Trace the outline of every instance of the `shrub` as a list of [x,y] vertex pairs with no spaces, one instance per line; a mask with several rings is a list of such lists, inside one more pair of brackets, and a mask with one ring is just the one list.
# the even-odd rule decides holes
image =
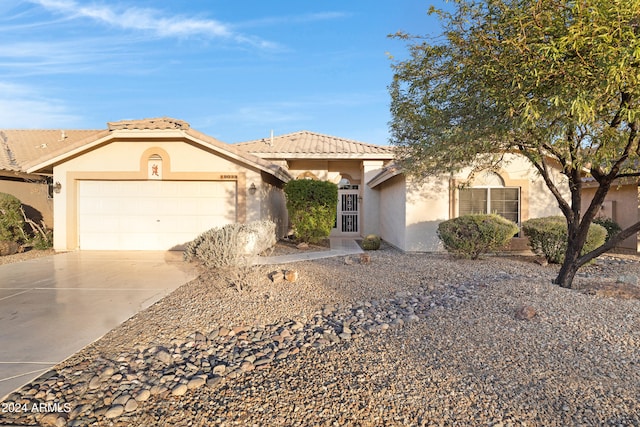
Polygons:
[[380,248],[381,244],[381,238],[378,236],[374,234],[370,234],[365,237],[362,243],[362,248],[365,250],[377,250]]
[[241,266],[249,263],[254,256],[276,244],[275,225],[272,221],[257,221],[246,224],[235,223],[212,229],[203,233],[186,246],[183,256],[186,261],[199,260],[208,268],[220,268],[232,266]]
[[20,246],[17,242],[13,241],[0,241],[0,256],[3,256],[12,255],[19,252],[20,250]]
[[0,241],[12,241],[16,242],[24,237],[24,232],[23,230],[24,222],[21,210],[21,201],[12,195],[4,193],[0,193]]
[[[561,216],[553,216],[527,220],[523,223],[522,228],[525,234],[529,239],[529,244],[533,252],[546,258],[549,263],[563,263],[567,248],[567,230],[566,219]],[[605,228],[597,224],[591,224],[588,231],[587,239],[581,253],[583,255],[602,245],[605,241],[607,232]]]
[[516,224],[496,214],[469,214],[445,221],[439,224],[437,233],[445,248],[449,252],[465,258],[477,259],[481,254],[498,249],[506,245],[519,230]]
[[604,227],[607,233],[605,241],[608,241],[617,234],[623,230],[620,225],[611,218],[600,217],[602,218],[595,218],[592,222]]
[[41,228],[41,231],[34,234],[34,237],[30,240],[30,244],[32,245],[34,249],[40,250],[44,250],[49,249],[53,246],[53,231],[47,228],[43,225],[44,228]]
[[297,238],[303,242],[316,243],[329,236],[335,223],[338,195],[338,188],[336,184],[325,181],[307,180],[303,179],[289,181],[284,188],[287,200],[287,208],[290,220]]
[[307,209],[294,211],[289,217],[295,231],[296,236],[300,241],[310,243],[318,243],[329,236],[335,223],[336,212],[329,207],[323,206],[309,206]]

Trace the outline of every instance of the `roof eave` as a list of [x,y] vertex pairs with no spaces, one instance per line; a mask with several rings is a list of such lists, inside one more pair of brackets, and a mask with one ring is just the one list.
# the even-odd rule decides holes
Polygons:
[[78,146],[68,151],[65,151],[58,154],[54,154],[52,157],[40,162],[28,162],[23,165],[23,169],[28,173],[36,173],[48,167],[62,162],[70,157],[72,157],[89,150],[98,145],[102,144],[112,138],[113,134],[109,130],[101,132],[97,135],[88,138],[92,139],[96,136],[101,135],[96,139],[85,144],[78,144]]
[[[222,145],[227,145],[213,138],[192,129],[183,132],[188,136],[188,137],[199,144],[207,147],[237,161],[241,162],[272,175],[285,183],[294,178],[288,172],[278,165],[274,165],[263,159],[250,153],[244,153],[240,154],[226,148]],[[255,159],[251,159],[246,156],[256,157]],[[212,141],[207,141],[208,138]]]
[[250,151],[249,153],[264,159],[272,159],[276,160],[295,159],[332,160],[392,160],[395,156],[392,154],[370,153],[354,154],[338,153],[334,154],[330,153],[319,153],[315,154],[311,153],[276,153],[254,152]]
[[367,182],[367,186],[373,189],[382,184],[390,179],[403,173],[400,167],[396,165],[391,165],[383,170]]
[[[56,164],[63,162],[68,158],[73,157],[90,150],[111,140],[120,139],[138,139],[144,137],[148,137],[150,132],[161,134],[161,138],[186,139],[191,140],[202,146],[206,147],[237,161],[241,162],[268,173],[274,176],[284,182],[291,180],[292,176],[286,171],[278,166],[266,164],[267,162],[256,157],[257,162],[247,157],[248,153],[241,155],[232,151],[225,149],[222,142],[213,143],[213,141],[207,141],[206,137],[198,132],[191,129],[184,130],[176,129],[167,130],[167,129],[158,130],[154,129],[119,129],[111,131],[108,130],[104,132],[102,137],[55,156],[39,163],[25,165],[25,168],[28,173],[34,173]],[[261,161],[265,163],[261,165]]]
[[0,169],[0,177],[9,178],[15,178],[22,179],[26,181],[35,180],[41,180],[44,176],[40,174],[35,174],[27,173],[22,171],[10,169]]

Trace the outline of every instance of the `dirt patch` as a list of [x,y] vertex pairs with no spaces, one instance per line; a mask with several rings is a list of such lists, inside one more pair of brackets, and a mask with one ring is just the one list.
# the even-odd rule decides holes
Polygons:
[[325,240],[316,244],[300,245],[300,243],[292,240],[279,240],[274,247],[260,255],[265,256],[273,256],[288,255],[309,252],[327,251],[330,250],[330,243],[328,239]]
[[608,283],[605,282],[601,283],[589,283],[582,286],[579,289],[587,294],[607,298],[632,299],[640,299],[640,286],[625,283],[611,282]]

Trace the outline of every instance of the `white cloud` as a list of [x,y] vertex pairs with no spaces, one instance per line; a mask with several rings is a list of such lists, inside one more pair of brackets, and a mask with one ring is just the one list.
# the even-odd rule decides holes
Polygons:
[[68,19],[86,18],[126,30],[143,31],[148,31],[160,37],[173,37],[184,38],[192,36],[227,39],[243,44],[247,44],[263,48],[277,48],[277,44],[252,36],[248,36],[234,31],[228,24],[212,19],[201,19],[192,17],[176,15],[168,16],[155,9],[130,7],[124,8],[117,8],[111,5],[92,4],[86,7],[73,0],[27,0],[49,10],[66,15]]
[[114,45],[100,46],[98,40],[84,40],[77,41],[47,41],[37,42],[33,41],[15,42],[10,44],[0,45],[0,69],[4,70],[5,76],[12,72],[23,77],[29,75],[84,72],[96,67],[100,64],[100,68],[105,68],[105,58],[112,64],[126,59],[127,52],[122,48]]
[[26,86],[0,82],[0,128],[48,128],[75,127],[79,121],[79,118],[70,113],[63,102],[56,100],[48,99],[40,95],[32,88]]
[[235,28],[242,28],[262,26],[270,26],[284,24],[305,24],[318,21],[322,21],[339,19],[347,17],[348,14],[341,12],[321,12],[316,13],[297,15],[277,16],[254,20],[250,20],[233,26]]

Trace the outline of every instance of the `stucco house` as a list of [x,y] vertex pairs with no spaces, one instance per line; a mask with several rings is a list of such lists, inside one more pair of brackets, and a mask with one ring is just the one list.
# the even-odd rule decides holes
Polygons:
[[[640,196],[638,184],[638,180],[628,178],[617,181],[613,183],[597,216],[612,219],[624,229],[640,221]],[[581,199],[582,211],[586,210],[594,196],[598,185],[596,181],[591,178],[586,178],[583,183],[582,200]],[[638,237],[635,235],[626,239],[618,245],[618,248],[633,252],[640,252],[640,242]]]
[[[497,213],[513,221],[518,225],[530,218],[561,214],[556,201],[546,187],[543,180],[523,156],[515,154],[505,154],[502,169],[475,173],[471,166],[449,176],[433,176],[418,182],[409,178],[393,165],[384,169],[368,182],[368,186],[379,193],[380,235],[390,243],[406,251],[433,251],[442,250],[437,234],[438,223],[467,213]],[[523,235],[518,235],[511,241],[511,250],[526,250],[527,242]],[[561,188],[567,188],[561,173],[557,170],[552,176]],[[397,206],[395,210],[385,209],[390,206]]]
[[[473,175],[470,168],[451,176],[432,177],[420,182],[413,181],[394,165],[393,148],[304,131],[234,144],[225,143],[195,130],[185,121],[168,118],[108,122],[107,129],[87,131],[2,131],[4,152],[14,153],[13,164],[0,156],[0,169],[14,167],[13,172],[46,179],[47,197],[40,197],[52,206],[55,250],[160,250],[179,249],[201,232],[226,223],[270,219],[277,223],[280,237],[289,232],[283,185],[291,179],[318,179],[331,181],[339,185],[337,221],[331,236],[356,237],[374,233],[404,251],[441,251],[436,232],[438,222],[469,212],[497,212],[518,223],[532,217],[559,214],[556,202],[529,164],[521,156],[508,154],[504,169]],[[524,248],[523,239],[514,239],[514,248]]]

